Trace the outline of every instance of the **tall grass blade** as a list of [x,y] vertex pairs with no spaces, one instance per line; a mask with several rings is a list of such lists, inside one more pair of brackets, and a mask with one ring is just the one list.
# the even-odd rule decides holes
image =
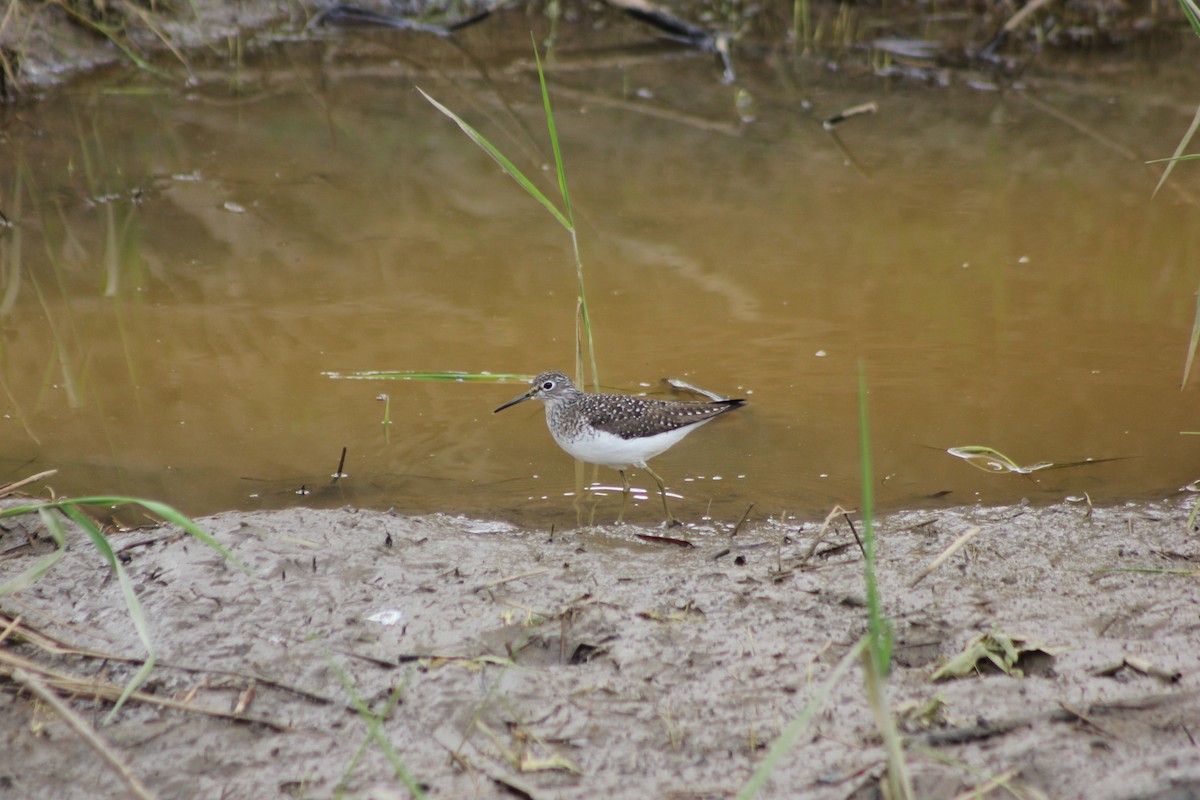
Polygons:
[[555,163],[557,181],[564,204],[565,212],[552,202],[497,148],[482,135],[451,110],[434,99],[421,88],[416,88],[434,107],[457,124],[461,130],[489,155],[515,181],[548,210],[570,235],[576,264],[578,301],[576,315],[576,380],[580,385],[584,385],[584,352],[586,351],[591,367],[593,386],[599,388],[599,377],[593,336],[584,283],[582,260],[561,150],[544,72],[535,38],[533,46],[545,116]]
[[887,675],[890,662],[891,636],[890,627],[883,615],[876,577],[876,562],[875,557],[876,545],[873,514],[873,483],[869,431],[865,367],[860,361],[858,375],[860,451],[861,466],[864,568],[868,613],[868,631],[870,635],[870,650],[882,675]]
[[423,97],[442,113],[456,123],[464,133],[482,149],[516,182],[531,196],[545,207],[564,228],[571,231],[574,227],[565,215],[498,149],[463,119],[429,95],[421,87],[416,87]]
[[584,386],[583,356],[585,349],[590,363],[594,390],[599,390],[599,376],[589,311],[584,281],[583,268],[565,170],[545,76],[536,41],[531,31],[531,36],[549,136],[555,161],[556,174],[567,217],[571,222],[570,232],[576,264],[578,301],[577,307],[576,354],[576,381]]
[[1194,0],[1180,0],[1180,4],[1195,34],[1200,38],[1200,5]]
[[72,3],[56,3],[69,16],[83,28],[90,29],[101,36],[124,53],[127,58],[139,68],[162,78],[171,79],[171,75],[165,71],[156,67],[135,50],[131,44],[121,38],[118,34],[117,28],[92,19],[87,15],[72,7]]
[[876,538],[874,524],[873,474],[871,457],[865,364],[860,361],[858,367],[859,420],[862,497],[864,576],[866,587],[868,617],[867,646],[863,655],[864,677],[869,706],[884,742],[888,766],[885,796],[898,800],[908,800],[914,796],[896,723],[888,706],[886,689],[892,643],[892,629],[883,613],[876,573]]
[[[395,774],[413,797],[422,800],[427,796],[420,785],[410,774],[382,729],[382,723],[403,697],[407,681],[396,686],[384,707],[379,713],[373,713],[358,694],[346,673],[337,664],[330,664],[355,708],[368,727],[368,739],[374,739],[391,765]],[[349,775],[347,771],[339,788]],[[354,767],[353,762],[347,769]]]
[[1198,347],[1200,343],[1200,288],[1197,289],[1197,301],[1192,330],[1185,363],[1181,385],[1181,391],[1185,388],[1189,380],[1191,370],[1193,366]]
[[780,761],[790,750],[838,683],[854,663],[859,660],[867,645],[869,634],[864,634],[841,659],[833,671],[797,716],[785,727],[751,777],[736,796],[737,800],[751,800],[763,789]]
[[1187,148],[1200,126],[1200,105],[1198,105],[1192,121],[1187,131],[1177,146],[1172,158],[1168,159],[1168,163],[1153,192],[1152,197],[1156,196],[1159,191],[1165,184],[1169,176],[1182,156],[1183,151]]
[[[1180,159],[1181,154],[1195,134],[1200,124],[1200,106],[1198,106],[1190,127],[1177,147],[1173,157],[1168,164],[1154,191],[1154,196],[1161,189],[1175,165],[1176,161]],[[1194,0],[1179,0],[1182,9],[1190,24],[1195,35],[1200,38],[1200,5]],[[1195,347],[1195,341],[1193,337],[1193,352]]]
[[560,193],[564,201],[566,214],[572,228],[574,227],[573,215],[561,152],[543,68],[536,41],[531,31],[531,36],[543,102],[544,111],[553,152]]

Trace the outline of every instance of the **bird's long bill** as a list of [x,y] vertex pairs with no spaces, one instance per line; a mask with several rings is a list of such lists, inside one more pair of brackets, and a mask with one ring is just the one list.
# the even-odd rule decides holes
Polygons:
[[531,390],[503,404],[495,409],[493,413],[497,413],[505,409],[520,403],[531,398],[532,392]]

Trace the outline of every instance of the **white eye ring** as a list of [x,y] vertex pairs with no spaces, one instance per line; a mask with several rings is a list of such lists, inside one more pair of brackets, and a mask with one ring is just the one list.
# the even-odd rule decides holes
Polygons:
[[553,381],[546,381],[542,384],[541,388],[546,391],[553,389],[554,385]]

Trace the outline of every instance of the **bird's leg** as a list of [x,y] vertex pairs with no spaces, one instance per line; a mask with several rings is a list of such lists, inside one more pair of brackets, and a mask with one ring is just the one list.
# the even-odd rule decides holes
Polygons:
[[623,517],[626,507],[627,502],[631,492],[630,486],[626,471],[622,470],[618,470],[623,482],[623,489],[621,509],[618,516],[617,523],[620,524],[623,522]]
[[[577,525],[582,526],[586,525],[590,526],[595,524],[595,514],[598,501],[594,493],[588,485],[586,475],[589,465],[581,461],[576,461],[574,502],[573,503],[577,517]],[[595,476],[593,472],[593,481]]]
[[668,506],[666,489],[663,481],[660,476],[647,465],[645,469],[655,480],[658,486],[662,500],[668,528],[675,527],[681,525],[680,521],[673,517]]

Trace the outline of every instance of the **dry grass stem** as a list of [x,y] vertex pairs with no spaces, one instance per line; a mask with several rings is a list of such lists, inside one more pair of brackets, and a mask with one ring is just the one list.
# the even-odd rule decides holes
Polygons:
[[135,797],[145,800],[157,800],[157,796],[133,773],[129,766],[113,748],[97,733],[93,727],[32,674],[23,669],[17,668],[10,671],[11,678],[28,689],[43,702],[49,706],[94,750],[102,757]]
[[928,566],[917,575],[910,584],[910,588],[914,587],[939,568],[957,552],[963,546],[982,531],[979,526],[974,526],[959,537]]
[[[116,702],[124,692],[123,686],[93,678],[85,678],[44,666],[6,650],[0,650],[0,675],[13,675],[17,670],[36,675],[47,685],[65,693],[80,695],[99,701]],[[243,716],[211,708],[195,705],[143,691],[137,690],[129,695],[128,699],[164,708],[193,713],[234,721],[258,724],[281,732],[292,730],[285,726],[265,719]]]

